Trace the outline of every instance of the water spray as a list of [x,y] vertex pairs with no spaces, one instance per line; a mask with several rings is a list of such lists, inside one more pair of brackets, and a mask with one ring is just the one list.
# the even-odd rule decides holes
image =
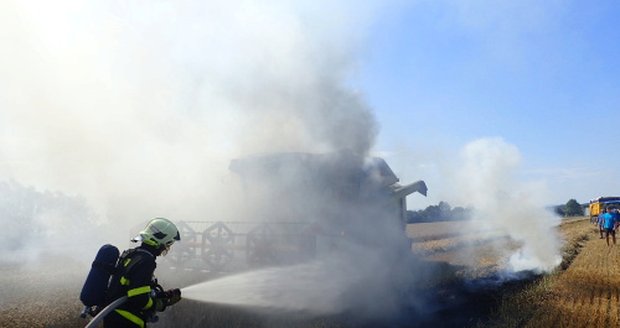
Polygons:
[[291,266],[267,268],[224,277],[189,286],[182,289],[183,298],[208,303],[224,304],[238,307],[273,309],[285,311],[298,311],[319,314],[335,313],[342,310],[341,295],[361,278],[359,273],[352,272],[355,267],[345,268],[346,264],[339,264],[329,259]]

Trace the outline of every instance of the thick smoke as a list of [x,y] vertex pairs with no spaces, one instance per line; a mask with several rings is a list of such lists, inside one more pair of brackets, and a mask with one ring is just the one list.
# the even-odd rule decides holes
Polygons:
[[[5,250],[0,258],[0,264],[7,262],[17,264],[36,260],[39,256],[56,252],[62,252],[68,249],[79,247],[84,241],[88,240],[87,235],[96,232],[91,222],[96,221],[96,217],[83,198],[67,195],[57,192],[40,192],[31,187],[27,188],[14,181],[0,182],[0,215],[3,219],[3,228],[0,232],[0,238],[6,242]],[[66,238],[69,234],[72,238]]]
[[[286,151],[328,152],[345,149],[361,157],[370,150],[377,130],[373,115],[360,96],[345,87],[344,82],[353,67],[351,53],[375,5],[356,6],[361,15],[349,16],[346,4],[337,5],[279,1],[255,3],[247,1],[169,1],[130,3],[119,1],[92,1],[87,3],[66,0],[52,3],[36,1],[4,1],[0,6],[0,35],[3,40],[0,63],[0,181],[14,181],[23,186],[80,196],[96,215],[82,218],[90,224],[99,225],[99,233],[125,240],[128,229],[154,216],[166,216],[176,220],[218,220],[235,219],[241,198],[236,177],[227,170],[231,159],[255,153]],[[34,220],[13,221],[9,215],[2,219],[28,230]],[[75,225],[73,218],[66,217],[62,225]]]
[[462,204],[467,204],[475,210],[475,219],[471,221],[473,231],[485,230],[500,236],[507,236],[516,243],[497,243],[496,250],[504,252],[506,259],[505,270],[511,272],[524,270],[549,271],[555,268],[561,261],[560,251],[561,241],[556,230],[560,219],[545,207],[549,204],[544,185],[534,182],[525,184],[519,176],[520,155],[517,148],[499,138],[488,138],[474,141],[464,147],[459,158],[460,167],[456,169],[454,189]]

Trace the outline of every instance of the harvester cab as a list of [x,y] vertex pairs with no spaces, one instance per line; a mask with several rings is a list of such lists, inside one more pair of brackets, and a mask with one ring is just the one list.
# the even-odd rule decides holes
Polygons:
[[[406,197],[417,191],[426,197],[427,187],[424,181],[418,181],[405,185],[399,184],[399,179],[384,160],[378,157],[362,158],[346,153],[311,154],[307,153],[278,153],[255,156],[233,160],[230,165],[230,169],[241,177],[245,190],[245,196],[250,203],[256,203],[267,208],[266,213],[295,221],[323,221],[321,215],[334,211],[349,214],[349,210],[356,208],[366,208],[370,203],[391,214],[389,219],[399,220],[403,226],[406,222]],[[270,197],[276,196],[275,200],[281,200],[281,202],[253,202],[252,198],[263,197],[266,191]]]

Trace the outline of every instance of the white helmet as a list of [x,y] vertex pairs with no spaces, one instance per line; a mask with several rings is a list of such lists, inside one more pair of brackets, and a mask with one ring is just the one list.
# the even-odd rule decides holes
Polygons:
[[154,247],[158,249],[164,248],[167,251],[175,241],[180,241],[180,235],[178,230],[174,223],[165,218],[158,217],[153,219],[152,219],[133,241],[141,241],[146,244]]

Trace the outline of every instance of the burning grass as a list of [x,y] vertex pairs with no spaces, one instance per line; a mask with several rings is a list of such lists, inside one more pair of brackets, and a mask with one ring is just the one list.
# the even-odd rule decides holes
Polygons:
[[554,273],[540,277],[513,292],[504,293],[499,306],[488,321],[479,324],[478,327],[614,327],[620,326],[618,313],[620,277],[620,247],[609,248],[603,240],[598,239],[598,231],[586,218],[563,223],[561,230],[566,241],[563,251],[563,262]]

